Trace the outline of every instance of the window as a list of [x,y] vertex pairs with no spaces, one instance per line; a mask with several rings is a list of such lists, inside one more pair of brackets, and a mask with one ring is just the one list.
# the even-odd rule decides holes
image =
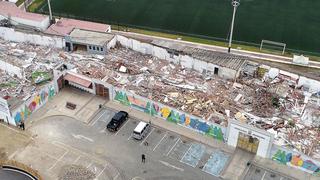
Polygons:
[[91,45],[90,47],[89,45],[89,49],[92,49]]
[[93,50],[95,50],[95,46],[93,46]]
[[101,51],[103,51],[103,48],[101,46]]
[[97,51],[101,50],[99,49],[101,48],[97,47]]

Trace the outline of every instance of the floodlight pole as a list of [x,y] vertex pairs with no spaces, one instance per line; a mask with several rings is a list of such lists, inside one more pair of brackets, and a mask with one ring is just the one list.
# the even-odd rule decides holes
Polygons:
[[49,11],[50,25],[53,21],[53,20],[51,8],[50,0],[47,0],[48,4]]
[[233,11],[233,13],[231,27],[229,39],[228,49],[228,53],[230,53],[231,49],[232,40],[233,32],[234,24],[235,16],[237,8],[240,4],[240,0],[232,0],[232,3],[231,3],[234,8]]

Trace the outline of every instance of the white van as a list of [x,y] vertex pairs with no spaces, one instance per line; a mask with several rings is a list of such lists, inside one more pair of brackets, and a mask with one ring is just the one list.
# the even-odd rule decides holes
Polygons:
[[150,130],[151,126],[150,123],[148,123],[140,121],[138,125],[136,127],[133,132],[133,138],[138,139],[136,140],[140,140],[142,139],[147,135]]

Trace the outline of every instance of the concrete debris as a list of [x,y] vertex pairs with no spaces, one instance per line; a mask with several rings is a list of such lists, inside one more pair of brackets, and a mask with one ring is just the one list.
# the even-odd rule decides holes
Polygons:
[[[208,121],[227,126],[229,119],[234,119],[265,130],[275,135],[276,142],[282,146],[289,146],[314,157],[320,157],[320,91],[317,85],[312,86],[313,82],[305,80],[301,83],[295,75],[263,65],[246,63],[239,77],[232,82],[221,78],[211,73],[204,73],[186,68],[179,64],[172,63],[149,55],[145,55],[126,48],[119,47],[108,50],[107,54],[103,56],[90,55],[85,52],[71,53],[51,48],[43,47],[20,43],[10,43],[0,39],[0,60],[2,59],[19,68],[15,69],[10,67],[10,71],[3,66],[0,75],[1,96],[14,96],[23,98],[27,97],[39,88],[38,82],[46,83],[47,75],[52,75],[51,69],[61,62],[65,62],[74,66],[74,71],[91,78],[99,79],[116,87],[125,89],[138,95],[177,109]],[[34,71],[43,73],[35,77]]]
[[0,68],[0,96],[3,97],[7,96],[19,98],[24,99],[34,92],[41,88],[46,82],[50,81],[53,76],[52,70],[54,66],[60,63],[59,52],[62,49],[55,49],[39,46],[33,45],[26,43],[14,43],[5,41],[0,38],[0,58],[1,64],[4,64]]
[[79,165],[65,165],[63,166],[62,166],[58,176],[59,178],[59,180],[91,180],[95,179],[96,175],[91,171],[84,167]]

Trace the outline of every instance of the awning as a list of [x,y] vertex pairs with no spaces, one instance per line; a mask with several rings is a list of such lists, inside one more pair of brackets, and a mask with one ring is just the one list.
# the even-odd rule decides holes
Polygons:
[[67,73],[64,77],[64,79],[70,81],[68,82],[72,82],[80,85],[84,87],[89,88],[89,86],[90,86],[92,82],[90,81],[77,76]]

